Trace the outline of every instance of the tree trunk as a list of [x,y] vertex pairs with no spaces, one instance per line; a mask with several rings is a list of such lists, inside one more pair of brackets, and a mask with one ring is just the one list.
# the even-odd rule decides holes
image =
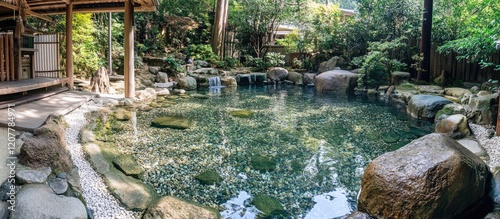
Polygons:
[[216,8],[213,28],[211,45],[214,53],[221,57],[223,56],[224,46],[224,37],[225,29],[227,21],[228,6],[229,0],[217,0],[216,4]]
[[109,77],[106,71],[106,67],[100,67],[98,71],[92,76],[90,86],[91,84],[91,91],[98,94],[108,94],[110,89],[110,84]]
[[430,64],[431,42],[432,16],[433,12],[433,0],[424,0],[424,9],[422,27],[422,33],[421,46],[420,50],[423,55],[423,59],[420,63],[420,69],[418,73],[418,80],[430,81]]

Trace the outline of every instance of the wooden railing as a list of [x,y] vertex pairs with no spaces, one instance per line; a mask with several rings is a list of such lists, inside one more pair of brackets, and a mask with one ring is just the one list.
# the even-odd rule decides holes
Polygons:
[[11,81],[15,80],[14,61],[14,47],[13,32],[2,32],[4,33],[0,33],[0,81]]
[[0,0],[0,2],[6,3],[17,6],[19,5],[19,0]]

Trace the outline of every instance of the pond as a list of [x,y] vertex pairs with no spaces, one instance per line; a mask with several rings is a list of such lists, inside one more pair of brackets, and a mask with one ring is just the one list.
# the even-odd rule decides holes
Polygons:
[[[257,213],[255,197],[266,197],[265,205],[279,205],[275,208],[287,218],[331,218],[343,216],[355,210],[357,193],[360,187],[360,179],[366,165],[377,156],[400,147],[415,139],[432,131],[432,123],[409,118],[403,110],[380,101],[360,98],[333,97],[329,95],[317,95],[313,89],[291,86],[250,86],[246,87],[198,90],[196,94],[181,96],[171,96],[159,102],[162,107],[146,112],[138,112],[135,126],[118,135],[116,142],[127,142],[119,145],[121,149],[132,154],[146,170],[143,181],[153,186],[160,195],[171,195],[190,200],[218,209],[224,218],[256,218]],[[161,116],[180,116],[191,120],[190,128],[183,130],[151,127],[152,120]],[[194,178],[204,171],[214,171],[222,177],[222,181],[207,186]],[[251,110],[250,116],[238,117],[233,115],[235,110]]]

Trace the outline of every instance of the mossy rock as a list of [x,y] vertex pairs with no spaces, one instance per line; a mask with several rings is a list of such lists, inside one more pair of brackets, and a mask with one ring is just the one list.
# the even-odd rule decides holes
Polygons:
[[281,203],[276,198],[264,195],[258,195],[256,196],[255,196],[251,204],[255,205],[256,208],[261,211],[258,216],[258,218],[285,218],[285,211]]
[[153,102],[148,105],[153,108],[158,108],[162,106],[158,103],[154,102]]
[[194,177],[196,178],[195,179],[199,181],[201,184],[206,185],[211,185],[222,181],[223,179],[218,173],[212,170],[208,170],[208,171],[203,172]]
[[435,117],[433,117],[437,120],[440,119],[442,115],[448,115],[448,116],[456,114],[453,110],[452,108],[448,107],[444,106],[446,107],[444,107],[436,113]]
[[275,169],[276,164],[272,159],[259,155],[252,155],[250,163],[252,168],[259,171],[263,172],[267,171],[271,171]]
[[253,116],[254,113],[252,111],[248,110],[234,110],[230,112],[231,115],[235,117],[243,118],[247,118]]
[[130,111],[128,111],[123,109],[119,109],[114,112],[114,117],[119,121],[128,121],[132,119],[133,117],[133,113]]
[[294,172],[302,172],[305,167],[305,165],[299,160],[293,160],[291,163],[291,167]]
[[186,129],[190,127],[191,123],[189,119],[181,117],[169,116],[163,116],[165,117],[160,117],[153,120],[151,124],[151,126],[159,128],[163,128],[182,129]]
[[405,90],[416,90],[416,86],[414,84],[408,83],[404,83],[398,86],[396,86],[396,89]]
[[165,96],[166,99],[175,100],[173,99],[178,99],[179,97],[180,96],[172,95],[168,95],[170,96]]
[[126,175],[131,176],[139,180],[144,172],[144,169],[138,164],[132,156],[132,155],[121,154],[114,158],[112,162],[115,167]]
[[366,138],[372,141],[374,141],[378,139],[379,139],[380,135],[379,137],[378,133],[374,132],[368,132],[366,133],[365,134]]
[[387,132],[389,133],[384,133],[382,136],[383,141],[386,143],[394,143],[398,141],[399,141],[399,137],[396,133],[392,132]]

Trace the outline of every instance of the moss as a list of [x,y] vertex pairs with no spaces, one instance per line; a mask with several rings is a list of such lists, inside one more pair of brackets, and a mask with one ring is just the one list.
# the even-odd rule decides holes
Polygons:
[[252,203],[257,209],[261,211],[258,216],[258,218],[285,218],[285,212],[283,207],[279,200],[273,197],[268,196],[264,195],[256,195],[253,200]]
[[152,121],[151,126],[159,128],[163,128],[182,129],[186,129],[190,127],[191,123],[189,119],[181,117],[169,116],[165,116],[163,117],[157,118]]
[[254,113],[252,111],[248,110],[233,110],[235,111],[231,111],[230,114],[235,117],[243,118],[247,118],[253,116]]
[[206,185],[211,185],[222,181],[223,179],[218,173],[212,170],[208,170],[201,173],[196,176],[195,175],[195,179],[199,181],[201,184]]
[[271,171],[275,169],[276,164],[272,159],[265,157],[261,155],[252,155],[250,163],[252,168],[256,170],[258,170],[262,172],[269,171]]
[[444,107],[436,113],[435,118],[438,119],[443,115],[447,115],[449,116],[454,114],[454,113],[453,109],[445,106],[446,107]]
[[417,127],[410,127],[410,132],[414,134],[415,136],[419,138],[423,136],[428,134],[428,132]]
[[291,162],[291,167],[294,172],[302,172],[302,171],[305,167],[305,166],[302,162],[298,160],[295,160]]
[[407,90],[415,90],[416,88],[414,84],[408,83],[404,83],[398,86],[396,86],[396,89]]

